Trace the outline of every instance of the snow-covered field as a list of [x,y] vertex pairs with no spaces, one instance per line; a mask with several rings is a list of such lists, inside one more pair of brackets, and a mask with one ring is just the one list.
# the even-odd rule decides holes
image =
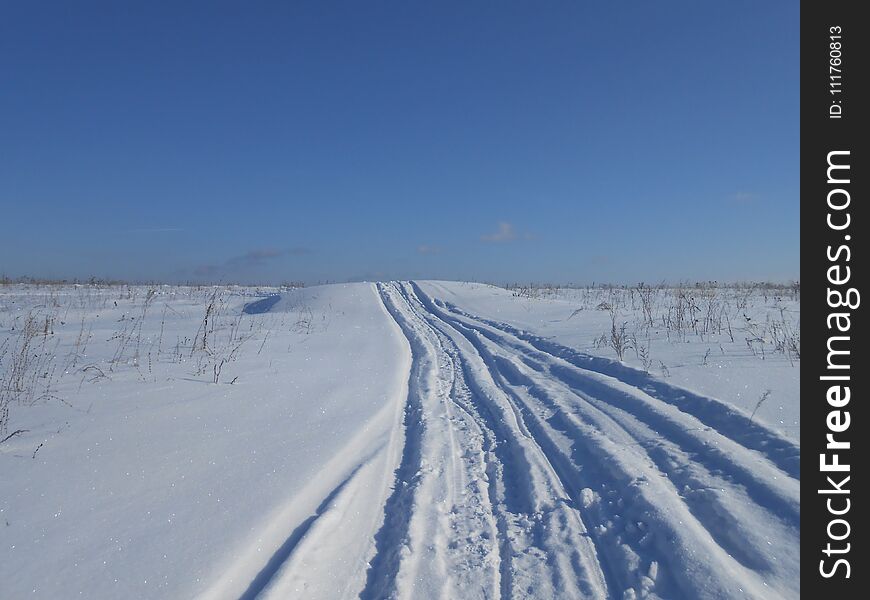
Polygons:
[[4,285],[0,291],[0,598],[625,598],[793,598],[799,596],[799,307],[799,290],[764,286],[588,289],[499,288],[475,283],[412,282],[336,285],[290,289]]

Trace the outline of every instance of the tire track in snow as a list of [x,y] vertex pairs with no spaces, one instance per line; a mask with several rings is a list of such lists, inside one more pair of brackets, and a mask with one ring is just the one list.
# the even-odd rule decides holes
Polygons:
[[597,558],[597,552],[569,494],[534,437],[526,428],[516,408],[492,379],[490,371],[472,347],[448,325],[431,314],[408,287],[399,287],[402,297],[416,317],[437,332],[459,362],[470,393],[469,399],[470,413],[478,417],[480,428],[491,431],[501,481],[496,481],[496,492],[494,502],[505,538],[503,556],[510,554],[512,565],[502,569],[502,597],[509,598],[535,597],[608,598],[606,582]]
[[[783,446],[772,432],[754,433],[751,442],[767,437],[774,440],[772,453],[764,444],[744,447],[736,441],[746,436],[724,435],[704,423],[694,429],[705,432],[713,439],[700,442],[682,430],[703,420],[693,413],[683,414],[673,403],[656,398],[621,381],[586,371],[531,343],[514,335],[506,326],[501,328],[453,308],[450,314],[442,310],[415,284],[410,285],[429,313],[462,335],[483,358],[504,392],[512,396],[532,432],[568,487],[583,486],[584,515],[605,530],[595,539],[611,571],[620,572],[620,553],[626,564],[646,555],[651,572],[671,562],[671,574],[657,573],[664,589],[681,597],[779,597],[766,583],[769,578],[790,592],[795,590],[798,558],[786,555],[784,561],[764,554],[764,536],[751,529],[756,523],[763,533],[774,533],[779,541],[799,545],[799,482],[777,467],[791,465],[791,460],[778,460],[796,451],[782,452]],[[611,536],[607,527],[617,520],[637,529],[631,522],[656,524],[657,536],[650,545],[649,534],[635,535],[635,548],[626,535]],[[616,578],[627,594],[653,593],[655,581],[635,581],[625,572]],[[620,493],[615,509],[608,507],[598,489]],[[733,434],[732,422],[716,412],[712,420],[726,423],[726,432]],[[753,469],[759,469],[775,483],[753,476]],[[740,548],[741,537],[751,542],[752,549]],[[726,490],[737,499],[723,501]],[[696,489],[706,484],[720,489]],[[712,563],[702,564],[696,554]],[[639,397],[647,404],[641,407]]]
[[[477,479],[470,479],[470,486],[482,486],[486,488],[486,495],[494,524],[498,556],[498,576],[497,581],[498,597],[511,598],[512,580],[511,576],[513,547],[508,533],[509,525],[504,505],[512,500],[513,496],[506,498],[505,490],[516,486],[512,480],[506,486],[504,463],[507,447],[497,441],[495,432],[475,406],[472,392],[468,385],[458,351],[443,334],[430,326],[410,302],[402,288],[395,287],[396,292],[402,296],[403,305],[411,314],[411,319],[430,336],[435,338],[446,356],[447,362],[441,367],[450,369],[452,380],[448,401],[456,407],[474,436],[479,438],[471,453],[467,449],[461,457],[463,461],[472,456],[478,455],[482,466]],[[469,597],[474,596],[469,588],[460,591]]]
[[[799,527],[800,516],[799,497],[799,479],[789,475],[790,468],[783,469],[776,457],[742,445],[739,441],[709,426],[692,412],[684,412],[671,403],[650,395],[647,389],[639,389],[620,379],[578,367],[560,356],[572,351],[566,348],[557,354],[551,354],[517,337],[508,326],[497,327],[493,324],[456,309],[453,313],[463,317],[456,324],[473,330],[500,348],[504,348],[521,363],[519,367],[526,367],[539,373],[545,372],[550,382],[562,384],[570,393],[612,415],[616,410],[642,423],[687,454],[692,455],[694,462],[702,464],[710,471],[720,473],[732,483],[742,486],[755,502],[771,509],[790,526]],[[779,442],[789,443],[759,425],[754,426],[775,440],[777,449],[783,447]],[[792,445],[789,455],[799,457],[800,449]],[[715,400],[705,399],[708,404],[714,403],[730,411]],[[434,301],[429,300],[433,310],[440,311]],[[757,440],[762,434],[756,434],[753,439]]]
[[360,596],[363,600],[399,597],[455,598],[459,594],[468,598],[494,598],[499,587],[499,559],[495,523],[487,492],[488,485],[482,449],[483,437],[468,419],[451,411],[452,396],[458,388],[452,361],[430,329],[422,326],[393,287],[379,284],[378,291],[385,306],[407,338],[413,352],[404,422],[405,446],[395,477],[394,491],[384,506],[384,523],[375,537],[376,554],[370,562],[366,584]]
[[283,544],[270,558],[264,567],[259,571],[243,594],[239,596],[239,600],[253,600],[261,595],[277,580],[282,569],[288,562],[302,540],[317,522],[332,506],[339,496],[355,477],[362,468],[367,465],[371,458],[367,458],[358,466],[324,498],[313,514],[297,526]]
[[432,298],[431,302],[436,306],[445,309],[457,317],[464,318],[483,335],[489,336],[491,331],[496,331],[513,339],[507,343],[522,352],[525,347],[530,347],[549,357],[561,359],[580,369],[601,374],[619,381],[630,387],[642,390],[656,399],[698,419],[702,424],[731,439],[745,448],[757,451],[793,479],[800,480],[800,448],[792,442],[747,416],[716,400],[675,386],[657,379],[646,373],[610,359],[589,355],[503,323],[477,316],[461,309],[454,304]]
[[[426,540],[440,537],[441,543],[426,548],[430,553],[442,554],[443,558],[434,562],[441,564],[447,581],[442,590],[442,598],[471,597],[493,598],[510,585],[509,573],[510,557],[504,551],[502,517],[493,510],[496,487],[502,485],[500,467],[492,458],[490,432],[482,430],[468,402],[469,392],[462,373],[458,368],[455,357],[444,344],[445,339],[418,319],[417,322],[437,357],[438,391],[429,408],[431,428],[427,446],[426,456],[436,476],[427,478],[428,488],[422,495],[418,522],[430,524],[429,530],[436,530],[435,535],[418,534],[426,547]],[[431,519],[431,510],[438,498],[450,505],[447,518]],[[406,580],[433,578],[433,572],[420,575],[422,565],[419,557],[426,555],[417,548],[412,547],[418,558],[416,567]],[[415,587],[405,586],[407,597],[420,597]],[[440,532],[431,525],[440,520]],[[416,317],[415,308],[405,304]],[[440,469],[436,466],[439,462],[448,467]],[[447,477],[437,477],[439,470],[443,476],[446,470]]]
[[384,291],[382,285],[378,283],[378,291],[388,311],[396,321],[411,344],[412,352],[412,363],[409,381],[408,397],[404,413],[403,424],[405,439],[400,462],[395,474],[394,490],[384,505],[384,522],[375,536],[376,553],[370,562],[365,585],[360,595],[361,600],[376,600],[390,597],[394,587],[400,560],[400,554],[407,541],[414,493],[417,485],[422,458],[421,443],[424,425],[422,412],[421,379],[425,377],[425,366],[418,358],[418,352],[415,353],[414,336],[397,316],[397,310],[391,298]]

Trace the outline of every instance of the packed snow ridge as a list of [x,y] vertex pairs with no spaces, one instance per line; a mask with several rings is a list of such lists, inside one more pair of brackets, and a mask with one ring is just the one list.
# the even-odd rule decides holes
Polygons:
[[[314,599],[791,598],[799,597],[800,473],[798,387],[799,299],[736,293],[742,323],[730,322],[727,293],[707,290],[684,298],[691,321],[674,328],[672,305],[660,321],[645,299],[615,295],[579,298],[580,291],[542,297],[484,285],[447,282],[387,282],[270,291],[206,288],[7,289],[0,292],[0,368],[3,380],[0,462],[0,577],[3,598],[310,598]],[[640,328],[625,328],[631,314]]]

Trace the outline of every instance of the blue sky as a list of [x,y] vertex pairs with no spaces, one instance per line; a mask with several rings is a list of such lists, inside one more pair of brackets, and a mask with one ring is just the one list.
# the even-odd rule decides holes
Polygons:
[[131,280],[280,282],[424,277],[496,281],[623,282],[699,279],[792,279],[799,275],[799,7],[797,2],[290,2],[4,3],[0,11],[0,274],[48,277],[111,277]]

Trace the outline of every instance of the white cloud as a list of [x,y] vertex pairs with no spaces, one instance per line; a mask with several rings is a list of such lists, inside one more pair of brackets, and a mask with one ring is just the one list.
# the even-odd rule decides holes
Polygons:
[[482,241],[498,243],[499,242],[508,242],[517,239],[517,234],[512,224],[503,221],[498,223],[497,231],[493,233],[487,234],[481,236]]

